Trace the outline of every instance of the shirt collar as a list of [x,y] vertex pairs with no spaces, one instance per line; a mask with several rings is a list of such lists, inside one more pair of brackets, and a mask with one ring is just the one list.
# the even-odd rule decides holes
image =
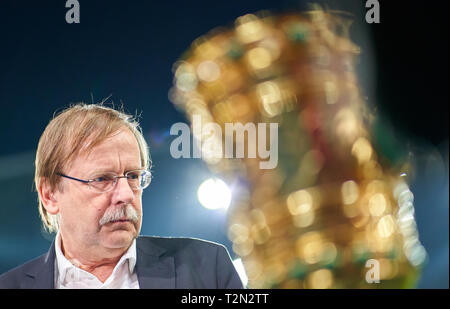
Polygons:
[[[62,252],[61,247],[61,236],[59,232],[56,234],[55,245],[56,261],[55,265],[57,266],[58,274],[60,282],[64,282],[64,280],[68,270],[72,268],[79,268],[74,265],[66,258]],[[117,264],[114,269],[113,273],[124,263],[128,261],[128,268],[131,275],[134,271],[136,263],[136,239],[134,239],[131,246],[128,249],[122,256]]]
[[117,264],[115,268],[119,267],[119,266],[127,261],[128,261],[128,265],[130,274],[133,273],[136,263],[136,239],[134,239],[131,245],[125,253],[121,258]]

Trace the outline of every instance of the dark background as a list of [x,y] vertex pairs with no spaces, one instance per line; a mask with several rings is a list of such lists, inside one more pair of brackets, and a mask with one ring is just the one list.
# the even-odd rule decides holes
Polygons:
[[[67,24],[65,20],[65,1],[24,1],[2,0],[0,6],[0,273],[47,251],[51,237],[42,231],[37,210],[36,193],[32,191],[34,169],[33,160],[39,137],[54,113],[74,102],[98,102],[107,98],[117,104],[122,103],[130,114],[142,113],[141,124],[150,147],[154,164],[154,181],[144,194],[144,217],[142,234],[151,235],[197,237],[225,244],[234,258],[225,230],[225,212],[203,209],[195,198],[198,185],[212,175],[201,160],[171,159],[169,148],[172,138],[168,132],[173,123],[187,121],[168,100],[167,94],[172,84],[172,65],[197,37],[218,26],[231,25],[237,17],[264,9],[280,12],[305,8],[306,1],[272,1],[266,0],[216,1],[118,1],[80,0],[81,24]],[[370,104],[403,148],[412,151],[416,168],[411,188],[415,195],[416,218],[421,240],[430,255],[418,287],[429,288],[448,288],[448,84],[448,1],[394,1],[380,0],[381,24],[366,24],[364,0],[337,1],[318,1],[327,4],[332,8],[345,10],[355,14],[351,33],[353,41],[362,48],[358,72]]]

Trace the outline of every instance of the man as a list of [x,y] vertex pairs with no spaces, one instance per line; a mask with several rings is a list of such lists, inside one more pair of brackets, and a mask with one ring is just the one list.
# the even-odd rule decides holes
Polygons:
[[151,178],[149,152],[138,123],[130,116],[111,108],[99,105],[78,104],[63,111],[49,123],[39,141],[35,164],[35,183],[39,199],[39,213],[48,230],[57,233],[49,252],[0,276],[0,288],[242,288],[242,284],[225,247],[214,243],[195,239],[148,237],[139,236],[142,220],[142,191],[149,185]]

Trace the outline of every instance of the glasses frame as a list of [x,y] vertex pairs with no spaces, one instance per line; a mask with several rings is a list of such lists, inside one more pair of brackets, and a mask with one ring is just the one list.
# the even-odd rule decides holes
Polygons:
[[[114,176],[113,183],[110,189],[103,191],[91,185],[96,180],[94,179],[85,180],[66,175],[61,173],[55,173],[59,176],[66,178],[84,183],[88,185],[90,189],[94,190],[100,193],[105,193],[113,190],[115,187],[119,178],[126,178],[127,182],[131,189],[136,190],[143,190],[149,186],[151,182],[152,175],[150,171],[148,170],[142,169],[138,169],[136,170],[132,170],[125,173],[121,176],[116,174],[113,172],[108,172],[108,174],[115,174]],[[133,172],[137,172],[135,171],[139,171],[150,174],[149,175],[150,182],[149,180],[148,184],[144,187],[136,188],[130,185],[128,175]]]

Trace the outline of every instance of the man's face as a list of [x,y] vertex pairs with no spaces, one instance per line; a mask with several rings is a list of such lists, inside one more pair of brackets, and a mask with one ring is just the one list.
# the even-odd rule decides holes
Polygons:
[[[114,249],[128,247],[140,231],[142,219],[142,190],[137,190],[130,187],[126,178],[119,178],[111,191],[103,193],[98,192],[84,183],[63,178],[63,192],[57,192],[60,216],[60,229],[64,242],[80,247],[81,250],[96,247],[100,247],[104,249]],[[79,155],[67,170],[63,170],[65,174],[80,179],[87,180],[103,172],[113,172],[120,176],[131,170],[141,169],[140,151],[135,137],[130,130],[124,128],[116,134],[108,138],[93,148],[91,152]],[[99,223],[105,213],[127,207],[131,207],[136,211],[138,218],[137,222],[129,221],[110,222],[103,225]]]

